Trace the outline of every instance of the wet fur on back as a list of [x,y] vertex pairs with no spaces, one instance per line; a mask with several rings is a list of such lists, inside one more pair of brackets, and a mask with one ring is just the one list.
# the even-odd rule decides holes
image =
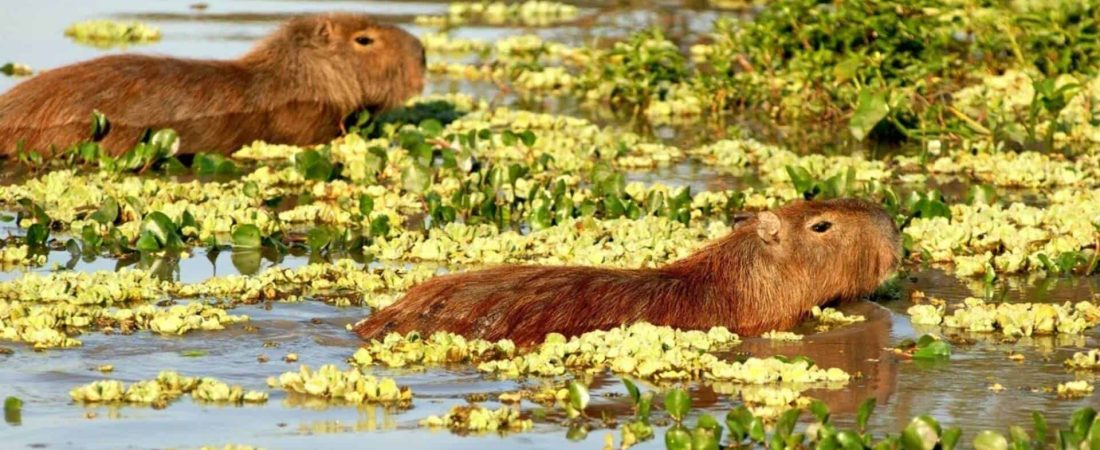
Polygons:
[[[100,110],[113,125],[102,145],[115,155],[133,147],[145,129],[175,128],[181,138],[181,153],[208,151],[229,153],[256,140],[285,144],[306,145],[320,143],[340,135],[340,120],[358,108],[388,109],[419,93],[423,86],[423,48],[417,39],[396,27],[376,23],[369,16],[353,14],[328,14],[292,18],[240,59],[227,61],[183,59],[129,54],[108,56],[44,72],[18,85],[0,97],[0,154],[11,154],[22,141],[24,148],[49,154],[90,137],[91,111]],[[374,38],[373,49],[354,48],[351,39],[365,33]]]
[[[379,338],[390,332],[407,333],[414,330],[426,334],[441,330],[489,340],[511,339],[523,347],[540,342],[551,331],[570,336],[642,321],[684,329],[704,329],[721,324],[742,335],[756,335],[772,329],[787,329],[797,325],[810,308],[836,299],[851,298],[870,293],[894,270],[900,257],[899,237],[892,221],[880,207],[854,199],[795,203],[766,218],[754,217],[725,236],[686,258],[656,269],[619,269],[548,266],[504,266],[437,277],[413,287],[398,303],[378,312],[356,325],[355,332],[364,339]],[[827,220],[839,231],[825,237],[807,229]],[[781,225],[778,229],[768,226],[774,216]]]

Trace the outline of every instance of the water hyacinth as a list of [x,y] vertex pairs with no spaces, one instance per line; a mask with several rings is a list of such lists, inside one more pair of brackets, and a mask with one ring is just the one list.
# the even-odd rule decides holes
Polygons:
[[533,427],[533,421],[529,419],[521,419],[519,411],[506,406],[493,410],[476,405],[460,405],[454,407],[446,414],[442,416],[430,416],[420,421],[420,425],[431,428],[448,428],[457,433],[500,431],[524,431]]
[[246,391],[240,386],[231,386],[214,378],[202,377],[184,377],[173,371],[162,371],[155,379],[138,381],[127,387],[121,382],[116,380],[100,380],[72,389],[69,396],[78,403],[116,403],[121,402],[133,404],[151,405],[155,407],[166,407],[167,403],[189,394],[196,400],[225,403],[262,403],[267,401],[268,397],[267,393],[262,391]]
[[32,254],[28,245],[16,245],[0,247],[0,267],[8,270],[13,267],[30,266],[40,266],[46,263],[46,255],[42,254]]
[[847,315],[837,309],[830,307],[822,308],[818,306],[811,307],[811,315],[819,322],[818,329],[823,330],[838,326],[843,326],[866,321],[865,317],[861,315]]
[[268,300],[296,301],[306,297],[333,299],[349,296],[362,300],[354,302],[377,307],[386,307],[392,298],[380,305],[378,293],[403,291],[433,275],[434,271],[421,265],[409,269],[387,268],[364,268],[361,264],[350,259],[342,259],[329,263],[313,263],[293,269],[275,267],[264,271],[254,276],[234,275],[210,278],[200,283],[179,285],[174,294],[185,297],[200,297],[233,298],[245,304]]
[[1093,384],[1085,380],[1079,380],[1063,383],[1059,383],[1056,388],[1057,396],[1061,398],[1078,398],[1090,396],[1094,390]]
[[803,335],[791,332],[779,331],[774,330],[770,330],[762,334],[761,337],[765,339],[780,341],[801,341],[804,337]]
[[1065,360],[1066,366],[1072,369],[1095,370],[1100,369],[1100,350],[1096,349],[1091,349],[1085,352],[1075,352],[1070,359]]
[[202,303],[190,303],[186,305],[175,305],[165,310],[157,310],[150,306],[144,306],[134,310],[133,314],[138,325],[144,327],[145,323],[151,331],[161,334],[168,334],[181,335],[190,331],[197,330],[209,331],[214,330],[221,330],[226,325],[248,321],[249,317],[245,315],[229,315],[224,309],[218,308]]
[[90,20],[69,25],[64,34],[79,43],[101,47],[110,47],[136,43],[141,44],[159,41],[162,35],[159,29],[137,22],[125,23],[108,20]]
[[1007,303],[989,304],[981,299],[970,297],[946,316],[944,306],[918,305],[909,308],[909,312],[914,318],[914,324],[935,325],[942,323],[944,327],[974,332],[999,332],[1009,336],[1047,335],[1056,333],[1073,334],[1080,334],[1100,323],[1100,307],[1090,302],[1065,303],[1061,304],[1027,303]]
[[313,371],[306,365],[301,365],[297,372],[286,372],[277,378],[272,377],[267,380],[270,387],[280,387],[289,392],[332,400],[340,400],[355,404],[368,403],[375,403],[400,407],[407,407],[411,406],[412,392],[406,387],[399,387],[392,378],[379,378],[369,375],[364,375],[359,369],[354,367],[342,371],[334,365],[322,365],[317,371]]
[[452,25],[466,23],[472,21],[482,21],[492,24],[515,23],[532,26],[544,26],[571,19],[578,13],[575,6],[559,2],[542,0],[526,0],[522,2],[515,3],[480,1],[482,2],[454,2],[449,5],[445,23]]
[[1087,259],[1096,253],[1090,248],[1096,241],[1097,231],[1096,224],[1100,224],[1100,191],[1090,190],[1058,189],[1049,196],[1050,204],[1044,208],[1017,203],[1006,205],[951,205],[951,218],[938,217],[914,219],[904,231],[913,241],[913,251],[921,254],[924,259],[932,263],[953,264],[955,274],[960,278],[995,273],[1048,272],[1060,273],[1073,267],[1064,269],[1056,263],[1065,255],[1078,255]]
[[358,350],[349,361],[360,366],[378,364],[390,367],[400,367],[465,363],[476,365],[480,371],[499,377],[512,378],[531,376],[553,377],[576,371],[594,373],[606,371],[657,381],[704,379],[749,383],[797,382],[804,383],[827,382],[846,382],[850,376],[837,368],[821,369],[804,360],[786,362],[776,359],[751,358],[743,362],[731,362],[719,359],[713,353],[732,347],[740,342],[738,337],[722,327],[713,328],[707,332],[678,330],[641,323],[603,331],[595,331],[567,339],[560,334],[550,333],[542,344],[525,352],[517,351],[510,341],[489,342],[481,340],[471,340],[449,333],[436,333],[426,339],[415,333],[404,336],[393,332],[380,341],[375,340]]

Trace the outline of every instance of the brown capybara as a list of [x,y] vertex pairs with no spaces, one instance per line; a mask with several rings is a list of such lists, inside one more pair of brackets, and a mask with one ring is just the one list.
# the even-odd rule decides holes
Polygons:
[[397,27],[381,24],[366,15],[341,13],[303,16],[291,19],[238,60],[194,60],[129,54],[108,56],[47,71],[18,85],[0,97],[0,155],[11,155],[18,147],[51,155],[91,136],[91,113],[98,109],[112,125],[102,144],[109,153],[119,154],[134,147],[146,129],[174,128],[180,138],[180,153],[210,152],[229,153],[256,140],[282,144],[308,145],[326,142],[340,135],[343,118],[363,108],[376,112],[397,106],[423,90],[426,52],[417,38]]
[[772,211],[761,212],[732,230],[728,235],[685,258],[656,269],[618,269],[586,267],[506,266],[437,277],[413,287],[401,300],[356,324],[355,332],[364,339],[381,338],[389,332],[405,333],[416,330],[425,335],[441,330],[488,340],[510,339],[523,348],[541,342],[547,333],[556,332],[570,336],[642,321],[684,329],[705,329],[721,325],[748,337],[768,331],[793,328],[812,307],[837,299],[855,298],[871,293],[895,270],[900,261],[901,245],[896,225],[887,212],[876,204],[852,198],[822,201],[800,201]]

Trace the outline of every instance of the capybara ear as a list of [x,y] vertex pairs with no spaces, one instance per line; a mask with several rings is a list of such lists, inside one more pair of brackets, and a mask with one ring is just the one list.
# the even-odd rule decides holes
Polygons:
[[781,222],[779,217],[771,211],[765,211],[757,214],[757,232],[762,241],[768,244],[775,244],[779,242],[779,234],[781,226]]
[[331,19],[325,18],[320,20],[316,26],[314,32],[314,36],[317,41],[321,43],[328,43],[332,41],[336,34],[335,26]]

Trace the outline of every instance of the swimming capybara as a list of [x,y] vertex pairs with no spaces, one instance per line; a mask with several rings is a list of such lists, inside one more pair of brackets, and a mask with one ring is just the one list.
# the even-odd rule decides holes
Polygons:
[[95,109],[105,115],[112,127],[101,143],[108,152],[116,155],[134,147],[146,129],[174,128],[180,138],[180,153],[213,152],[228,154],[256,140],[283,144],[306,145],[322,143],[340,135],[343,118],[363,108],[376,112],[397,106],[423,90],[426,52],[417,38],[397,27],[378,23],[369,16],[357,14],[322,14],[292,18],[238,60],[196,60],[129,54],[107,56],[44,72],[18,85],[0,97],[0,155],[11,155],[18,147],[50,155],[91,137],[91,116]]
[[895,223],[884,209],[873,203],[853,198],[821,201],[800,201],[772,211],[762,211],[733,229],[728,235],[683,259],[652,269],[618,269],[589,267],[505,266],[436,277],[411,288],[399,302],[373,314],[356,325],[354,331],[364,339],[382,338],[386,333],[418,331],[425,336],[439,330],[487,340],[511,339],[520,347],[540,343],[550,331],[570,336],[642,321],[684,329],[705,329],[722,325],[741,335],[754,336],[769,330],[784,330],[797,325],[813,306],[869,294],[894,272],[901,259],[900,237]]

